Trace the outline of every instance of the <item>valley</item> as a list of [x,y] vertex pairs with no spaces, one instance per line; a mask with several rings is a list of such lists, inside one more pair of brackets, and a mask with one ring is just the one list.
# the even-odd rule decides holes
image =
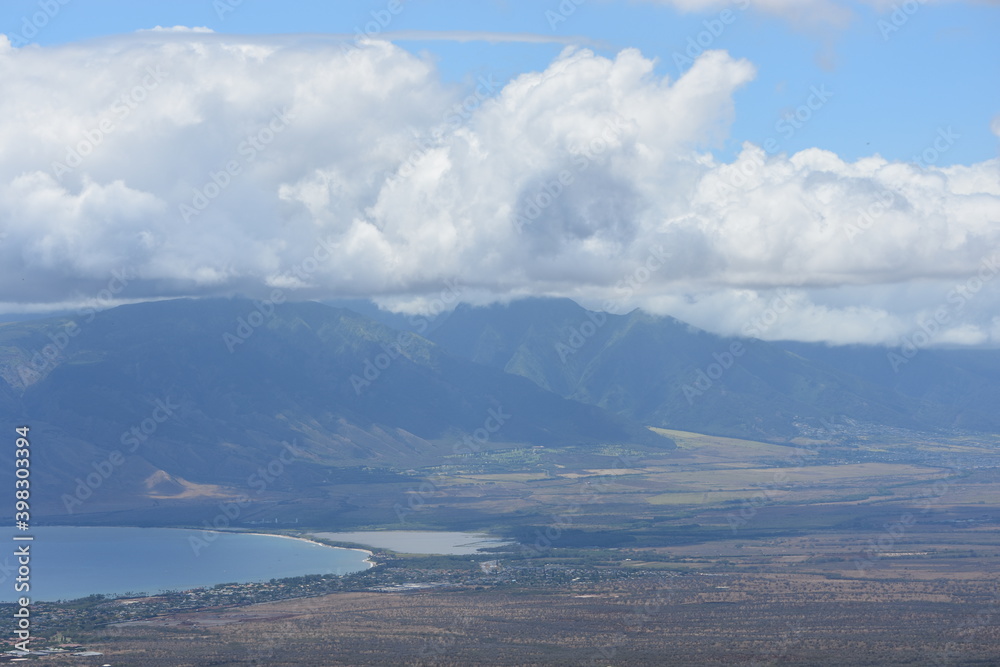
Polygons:
[[[142,655],[153,666],[187,655],[198,662],[225,655],[220,664],[378,664],[376,646],[406,657],[400,664],[442,665],[478,661],[494,664],[662,664],[661,660],[763,664],[834,665],[980,664],[999,654],[1000,534],[995,505],[997,439],[982,435],[947,438],[909,433],[899,442],[881,441],[841,420],[841,430],[783,445],[670,430],[678,448],[668,453],[612,446],[583,457],[572,448],[505,450],[499,443],[445,464],[404,472],[410,482],[331,487],[312,498],[275,498],[269,510],[300,518],[297,528],[280,521],[277,533],[312,534],[333,525],[392,530],[483,530],[518,541],[474,556],[435,556],[376,551],[376,568],[341,578],[315,578],[211,589],[195,596],[99,602],[76,615],[52,611],[52,628],[124,661]],[[338,513],[322,508],[339,500]]]
[[[67,637],[127,664],[373,664],[388,650],[405,664],[660,664],[664,663],[842,665],[986,664],[1000,652],[994,617],[1000,582],[1000,537],[995,490],[1000,479],[1000,444],[985,397],[966,403],[961,392],[907,385],[907,395],[877,373],[849,375],[825,365],[830,352],[753,341],[713,389],[689,405],[682,393],[703,357],[732,344],[672,320],[609,315],[605,325],[564,365],[551,347],[587,312],[568,302],[527,303],[495,320],[483,310],[459,311],[424,338],[414,335],[403,348],[399,331],[357,313],[316,303],[283,304],[233,352],[221,344],[221,334],[249,305],[239,300],[183,300],[118,308],[100,314],[43,374],[23,376],[16,365],[67,324],[59,320],[2,325],[4,420],[12,424],[32,414],[39,521],[50,525],[179,527],[317,537],[334,532],[422,530],[484,533],[510,542],[472,555],[418,555],[375,549],[375,568],[343,577],[306,577],[137,597],[37,605],[39,637]],[[975,369],[979,383],[994,387],[993,352],[984,350],[980,360],[926,355],[932,368],[956,388]],[[364,386],[350,382],[368,360],[383,366]],[[657,347],[671,350],[652,369],[645,362]],[[765,393],[772,411],[761,411],[756,400]]]

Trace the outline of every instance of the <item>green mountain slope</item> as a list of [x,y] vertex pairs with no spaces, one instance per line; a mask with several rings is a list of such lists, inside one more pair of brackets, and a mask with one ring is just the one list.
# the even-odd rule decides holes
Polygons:
[[[46,444],[36,464],[45,492],[64,492],[117,450],[127,459],[106,484],[121,498],[141,496],[154,486],[165,496],[212,492],[197,485],[245,485],[255,471],[282,456],[284,442],[295,442],[298,462],[276,483],[288,489],[321,481],[344,470],[388,471],[439,463],[447,457],[499,443],[540,445],[634,443],[671,448],[672,442],[600,409],[562,398],[523,378],[458,358],[423,338],[395,331],[354,313],[316,303],[291,303],[257,309],[249,300],[177,300],[118,307],[74,326],[61,319],[0,325],[0,419],[6,428],[25,420]],[[51,363],[41,363],[35,355],[47,345],[62,348]]]
[[[525,377],[564,396],[605,408],[630,419],[656,426],[745,437],[788,438],[798,433],[796,422],[812,422],[843,415],[862,422],[922,429],[964,428],[1000,429],[1000,418],[985,409],[1000,383],[1000,374],[980,375],[974,401],[968,392],[942,390],[949,382],[957,387],[964,384],[963,369],[932,354],[938,366],[909,370],[926,376],[918,382],[877,376],[871,354],[892,374],[882,348],[844,349],[837,354],[818,344],[789,346],[756,340],[718,337],[668,317],[656,317],[637,311],[624,316],[592,313],[567,300],[534,299],[483,308],[460,307],[429,337],[453,353]],[[994,351],[977,351],[968,357],[991,361],[993,369],[1000,358]]]

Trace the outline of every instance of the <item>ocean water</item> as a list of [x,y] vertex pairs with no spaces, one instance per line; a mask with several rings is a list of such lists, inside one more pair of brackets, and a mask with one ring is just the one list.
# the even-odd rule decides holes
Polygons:
[[[0,601],[9,602],[27,594],[33,601],[72,599],[98,593],[109,595],[131,592],[153,594],[167,590],[181,590],[233,582],[251,582],[311,574],[329,574],[342,575],[367,569],[366,552],[330,547],[303,540],[246,533],[226,533],[181,529],[112,527],[37,527],[24,534],[35,537],[31,542],[13,541],[13,532],[7,533],[8,548],[0,552]],[[14,551],[23,544],[30,544],[30,593],[15,592],[18,564]]]

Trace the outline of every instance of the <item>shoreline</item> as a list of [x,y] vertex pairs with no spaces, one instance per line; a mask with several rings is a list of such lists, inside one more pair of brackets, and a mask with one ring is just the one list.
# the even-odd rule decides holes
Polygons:
[[[103,528],[130,528],[164,530],[173,530],[203,532],[208,533],[253,535],[284,538],[302,541],[324,547],[350,551],[357,551],[367,555],[363,562],[367,565],[367,570],[377,565],[372,559],[375,551],[356,547],[345,547],[335,546],[304,537],[277,533],[262,532],[258,530],[245,530],[237,528],[205,528],[174,526],[156,526],[102,525]],[[52,526],[38,526],[43,527],[89,528],[94,526],[75,526],[63,524],[57,524]]]
[[[304,536],[262,532],[258,530],[222,529],[214,529],[174,526],[131,526],[123,525],[111,526],[103,525],[96,527],[112,529],[162,530],[181,531],[188,533],[205,533],[239,535],[252,535],[292,539],[322,547],[346,551],[353,551],[365,554],[365,558],[361,561],[366,567],[362,570],[357,570],[352,572],[363,572],[371,569],[378,564],[373,560],[375,552],[362,548],[334,546]],[[163,593],[177,593],[186,589],[172,588],[159,592],[141,591],[139,595],[127,596],[128,591],[121,593],[109,592],[99,593],[109,598],[123,600],[157,596]],[[59,524],[50,526],[42,525],[34,528],[64,528],[82,530],[93,528],[96,526],[77,526]],[[52,600],[38,599],[34,601],[49,604],[57,604],[78,598],[57,598]],[[195,585],[191,590],[210,589],[214,584]],[[329,576],[343,577],[347,574],[321,573],[314,573]],[[262,579],[237,583],[253,584],[267,581]],[[14,599],[10,601],[0,601],[0,605],[16,604]]]
[[235,529],[191,529],[203,532],[210,532],[236,534],[254,535],[283,538],[297,540],[328,548],[352,551],[358,551],[367,555],[364,561],[370,569],[377,564],[372,560],[374,552],[366,549],[351,547],[340,547],[327,544],[305,537],[292,535],[273,533],[268,533],[257,531],[246,531]]
[[[98,528],[134,528],[156,530],[182,530],[203,533],[216,533],[234,535],[260,535],[266,537],[282,537],[292,540],[299,540],[331,549],[340,549],[344,551],[359,551],[367,556],[363,562],[368,565],[369,570],[377,565],[372,559],[375,555],[375,551],[358,547],[339,547],[329,544],[297,535],[288,535],[284,533],[270,533],[255,529],[227,528],[198,528],[191,526],[155,526],[99,525]],[[75,526],[67,524],[54,524],[49,526],[43,525],[37,526],[41,528],[92,528],[96,526]],[[307,536],[313,533],[302,533]]]

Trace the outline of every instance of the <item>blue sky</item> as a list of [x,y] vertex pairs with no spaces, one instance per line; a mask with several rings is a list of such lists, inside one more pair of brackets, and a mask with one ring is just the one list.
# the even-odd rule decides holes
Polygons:
[[[940,165],[972,163],[997,156],[998,142],[989,125],[1000,110],[1000,7],[988,4],[947,3],[921,5],[892,31],[893,3],[884,12],[864,3],[847,3],[854,15],[846,27],[799,25],[780,16],[742,8],[737,0],[703,11],[685,13],[652,3],[587,0],[578,6],[554,1],[502,0],[460,3],[449,0],[408,0],[384,31],[491,31],[587,40],[608,56],[625,47],[638,47],[645,56],[658,59],[658,73],[678,76],[677,59],[701,33],[705,44],[751,61],[758,67],[757,79],[737,94],[738,115],[724,146],[712,148],[721,156],[730,158],[744,140],[762,144],[769,138],[777,139],[781,150],[792,152],[811,146],[829,149],[850,160],[876,153],[893,160],[906,160],[926,149],[940,127],[951,127],[961,138],[936,161]],[[48,46],[159,26],[204,26],[221,33],[244,34],[370,32],[379,13],[385,18],[389,0],[364,0],[334,3],[312,0],[273,3],[262,0],[181,0],[136,2],[128,0],[69,0],[29,41]],[[433,56],[444,80],[468,83],[483,74],[506,80],[523,72],[544,69],[563,48],[562,44],[463,42],[399,39],[401,47]],[[834,94],[830,102],[790,137],[776,128],[781,119],[805,102],[812,86],[824,86]],[[0,32],[17,35],[46,4],[55,6],[60,0],[6,0],[0,10]],[[708,42],[706,28],[728,7],[735,19]]]
[[[461,284],[461,300],[479,305],[531,296],[568,297],[594,309],[664,313],[717,333],[740,334],[778,302],[795,306],[758,336],[771,339],[900,345],[934,319],[933,345],[1000,345],[1000,109],[1000,5],[992,0],[569,0],[282,2],[256,0],[8,0],[0,5],[0,301],[0,313],[43,313],[163,298],[242,294],[263,298],[277,290],[288,299],[367,297],[394,311],[426,312],[441,291]],[[496,84],[484,97],[482,81]]]

